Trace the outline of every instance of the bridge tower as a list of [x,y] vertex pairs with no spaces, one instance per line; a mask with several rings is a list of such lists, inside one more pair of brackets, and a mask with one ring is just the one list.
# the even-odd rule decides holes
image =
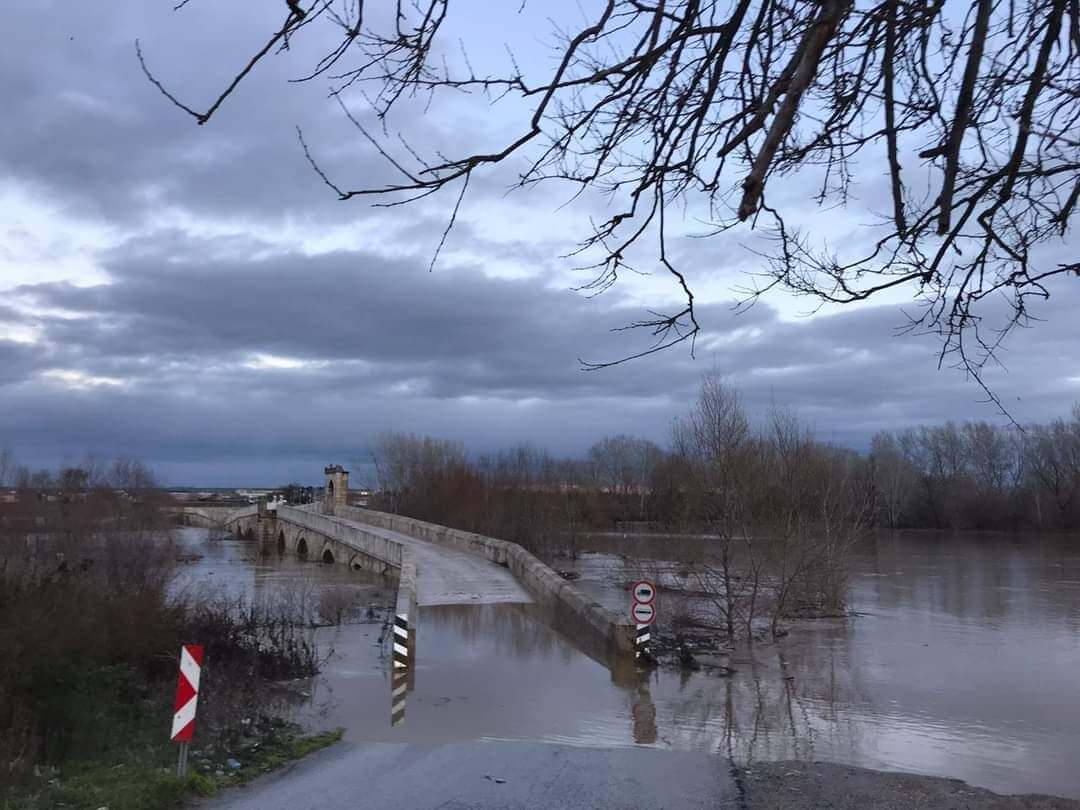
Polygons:
[[257,499],[257,510],[256,519],[258,539],[264,549],[269,548],[278,531],[277,524],[276,506],[271,509],[265,496]]
[[324,496],[324,512],[328,514],[334,514],[338,511],[337,507],[347,505],[348,485],[349,472],[340,465],[329,465],[324,468],[325,479]]

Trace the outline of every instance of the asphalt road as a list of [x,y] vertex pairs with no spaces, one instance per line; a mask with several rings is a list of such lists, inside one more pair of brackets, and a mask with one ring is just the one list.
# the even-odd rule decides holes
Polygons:
[[574,810],[578,808],[662,809],[739,808],[741,804],[727,759],[704,753],[637,748],[597,749],[519,742],[467,742],[439,745],[383,743],[341,744],[202,805],[217,810],[369,810],[408,808],[412,810],[464,810],[471,808],[504,808],[508,810]]
[[535,743],[475,741],[440,745],[385,743],[341,744],[199,805],[204,810],[402,810],[489,810],[592,810],[600,808],[639,809],[790,810],[1080,810],[1079,801],[1042,795],[1002,796],[952,779],[878,771],[828,763],[772,762],[734,770],[727,759],[706,753],[638,748],[597,749]]
[[526,603],[534,600],[508,569],[476,555],[443,547],[396,532],[360,522],[328,515],[329,519],[362,528],[366,531],[409,546],[415,552],[417,565],[417,600],[419,606],[465,604]]

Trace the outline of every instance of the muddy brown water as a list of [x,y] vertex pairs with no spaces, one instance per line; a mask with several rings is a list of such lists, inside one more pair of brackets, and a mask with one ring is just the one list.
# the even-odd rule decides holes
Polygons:
[[[1080,538],[944,536],[895,533],[868,540],[856,556],[850,598],[857,617],[797,622],[784,640],[736,651],[733,677],[662,670],[628,684],[547,625],[539,606],[511,604],[423,608],[417,639],[417,660],[403,726],[390,727],[388,664],[378,622],[320,629],[320,640],[330,656],[323,675],[302,687],[311,697],[304,717],[320,724],[345,727],[349,739],[427,742],[473,739],[546,741],[585,746],[648,746],[714,751],[746,763],[768,760],[819,760],[958,778],[1003,793],[1043,792],[1080,799]],[[233,540],[207,543],[205,531],[184,529],[184,543],[205,556],[180,574],[189,582],[217,581],[218,587],[252,594],[300,580],[357,588],[358,598],[377,601],[387,586],[375,575],[283,557],[259,557],[250,545]],[[673,565],[679,549],[662,538],[605,538],[587,541],[596,549],[560,566],[581,572],[580,586],[617,610],[628,607],[623,583],[641,567],[616,551]]]

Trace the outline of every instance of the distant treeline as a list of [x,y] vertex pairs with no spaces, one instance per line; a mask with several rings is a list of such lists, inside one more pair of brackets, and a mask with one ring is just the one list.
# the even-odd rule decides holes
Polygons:
[[18,462],[10,449],[0,448],[0,488],[77,493],[114,489],[149,493],[158,489],[158,482],[154,472],[138,459],[119,458],[109,462],[90,456],[77,463],[64,465],[54,471],[48,468],[34,469]]
[[866,460],[853,451],[818,443],[793,414],[774,409],[760,425],[751,425],[736,391],[709,374],[687,413],[675,422],[670,452],[644,439],[616,435],[595,443],[583,460],[558,459],[526,446],[472,459],[460,443],[396,433],[380,436],[373,454],[380,485],[374,507],[517,542],[545,558],[576,551],[581,532],[621,528],[632,522],[708,533],[713,539],[702,559],[684,560],[687,579],[713,606],[706,617],[689,617],[734,638],[767,631],[778,634],[780,620],[793,616],[836,615],[844,610],[847,552],[872,520],[873,488]]
[[[695,442],[686,441],[687,419],[677,425],[670,450],[648,440],[624,435],[606,437],[592,446],[584,459],[558,458],[526,444],[491,455],[471,456],[462,443],[398,433],[382,434],[372,449],[380,485],[372,506],[468,530],[492,534],[532,546],[547,545],[568,533],[611,530],[634,524],[675,531],[708,531],[715,528],[720,489],[740,487],[763,493],[784,485],[772,456],[796,455],[803,467],[842,470],[843,488],[855,494],[849,510],[862,524],[890,528],[1009,530],[1055,530],[1080,528],[1080,405],[1069,418],[1021,429],[979,421],[928,426],[875,435],[868,454],[819,442],[787,412],[769,414],[765,429],[737,440],[700,426]],[[769,504],[757,505],[753,520],[759,524],[771,520]],[[738,444],[738,462],[731,465],[731,450],[724,443]],[[722,477],[715,471],[721,465],[731,469]],[[797,437],[798,453],[788,446]]]
[[[160,530],[166,526],[159,508],[169,497],[158,488],[156,476],[145,464],[135,459],[118,459],[107,463],[92,458],[54,470],[33,470],[16,462],[10,450],[0,450],[0,532],[17,534],[21,532],[79,534],[89,525],[96,525],[106,521],[113,527],[137,531]],[[17,498],[10,502],[6,494],[12,489],[16,490]]]
[[1049,423],[1007,428],[980,421],[927,426],[896,432],[881,432],[873,437],[868,460],[875,484],[878,522],[881,526],[948,529],[1047,530],[1080,528],[1080,404],[1076,405],[1069,419],[1059,418]]

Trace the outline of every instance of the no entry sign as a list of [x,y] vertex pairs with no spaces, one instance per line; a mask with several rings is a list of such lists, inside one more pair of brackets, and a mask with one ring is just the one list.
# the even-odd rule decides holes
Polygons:
[[171,737],[172,741],[189,742],[193,738],[200,677],[204,650],[202,645],[182,645],[180,659],[180,670],[175,702]]
[[635,602],[632,608],[632,615],[633,621],[637,624],[651,624],[655,618],[655,609],[652,604],[646,603]]
[[656,595],[656,590],[654,585],[650,582],[646,580],[642,580],[635,583],[633,587],[633,594],[634,602],[650,604],[654,602]]

